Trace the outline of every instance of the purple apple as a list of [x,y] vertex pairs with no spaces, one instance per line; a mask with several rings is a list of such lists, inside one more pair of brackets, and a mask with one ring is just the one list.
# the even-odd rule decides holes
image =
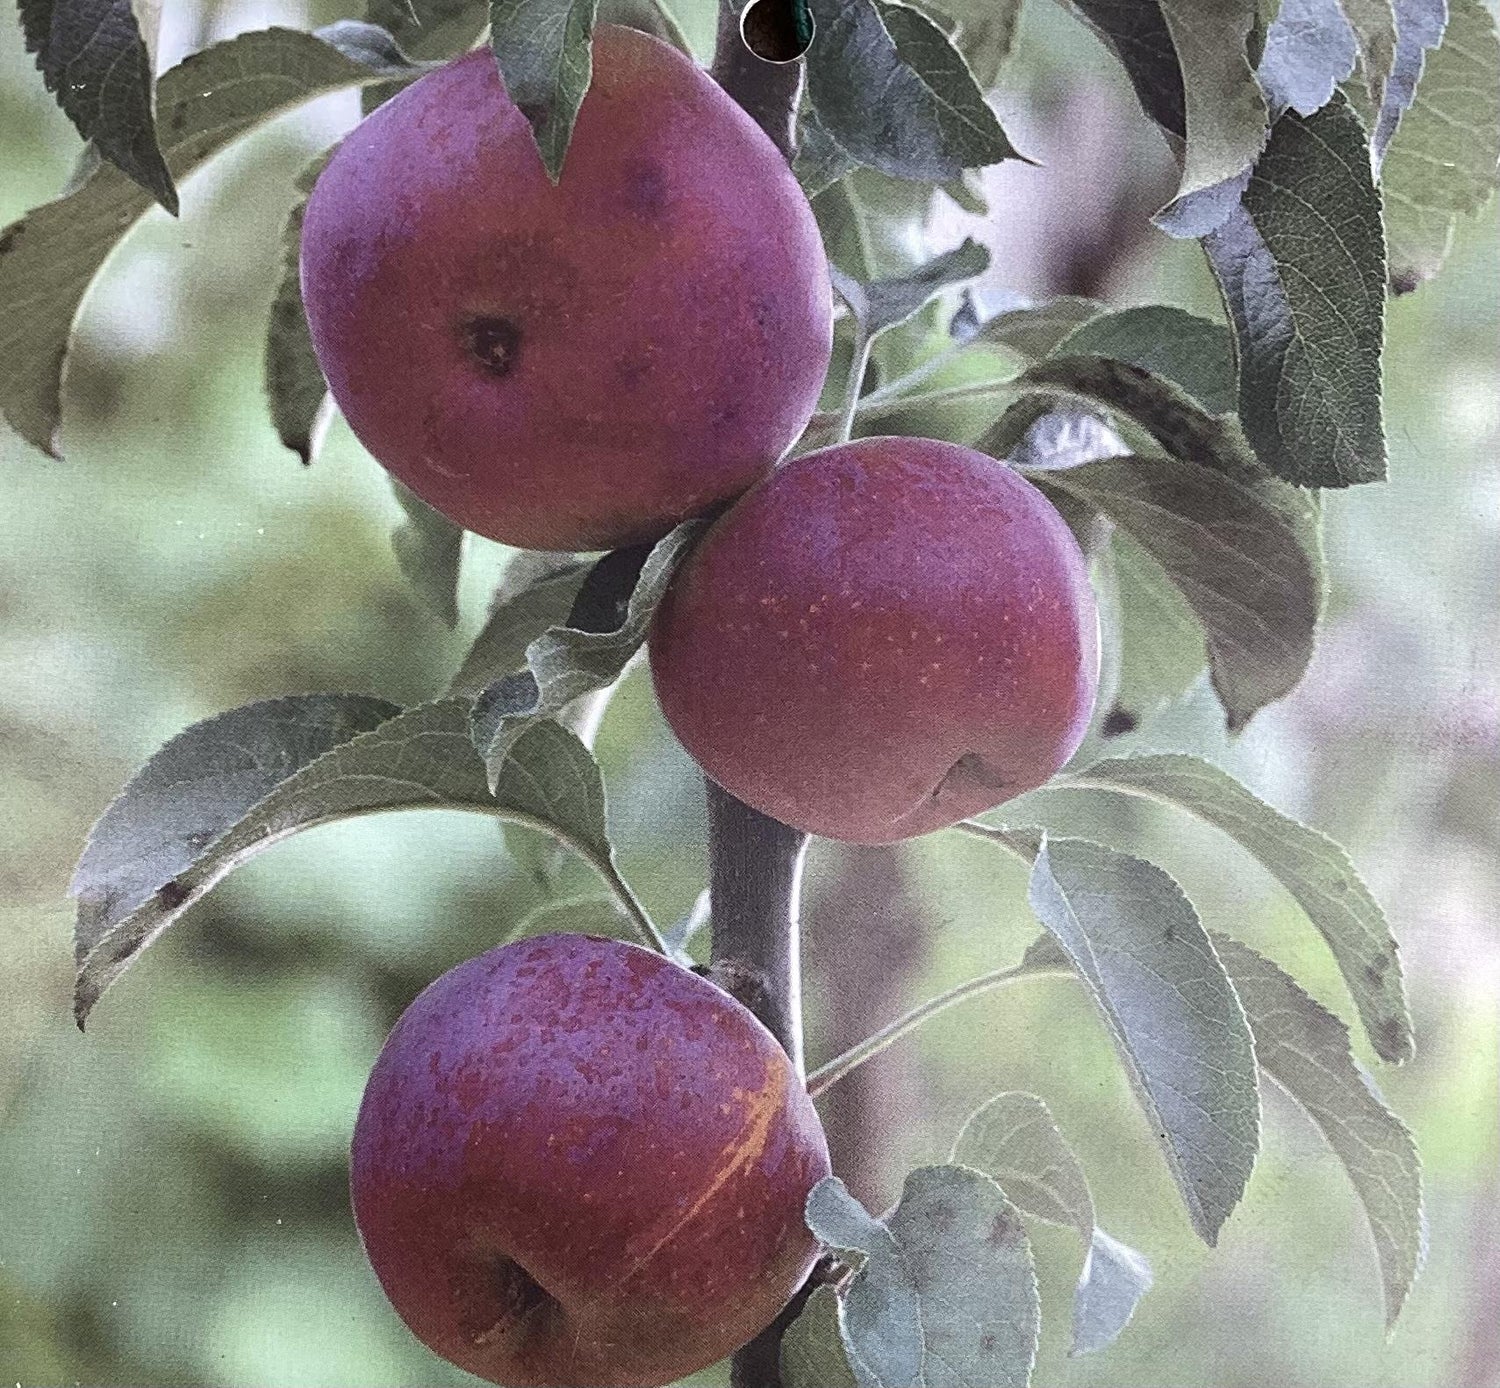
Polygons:
[[1084,736],[1096,694],[1099,654],[1096,608],[1083,557],[1068,527],[1040,491],[1008,467],[982,454],[948,443],[906,437],[865,439],[795,458],[761,482],[718,519],[674,577],[652,626],[650,657],[656,693],[671,728],[708,776],[742,800],[778,820],[825,837],[860,843],[892,842],[947,826],[1044,783],[1067,761]]
[[393,1306],[417,1336],[439,1355],[476,1375],[513,1388],[666,1384],[718,1360],[765,1328],[805,1278],[819,1251],[802,1218],[806,1196],[830,1170],[825,1137],[805,1088],[776,1040],[744,1007],[705,979],[633,944],[577,935],[552,935],[500,947],[452,969],[418,996],[394,1027],[368,1081],[353,1140],[351,1183],[355,1216],[370,1260]]
[[580,110],[559,184],[550,183],[525,117],[506,94],[492,53],[476,51],[419,80],[371,115],[347,137],[312,191],[302,232],[302,289],[316,352],[336,402],[364,446],[402,483],[454,522],[493,539],[542,550],[590,550],[650,539],[745,489],[768,470],[800,433],[814,409],[831,352],[832,295],[820,236],[806,198],[771,140],[706,74],[673,48],[633,30],[604,25],[595,33],[593,82]]

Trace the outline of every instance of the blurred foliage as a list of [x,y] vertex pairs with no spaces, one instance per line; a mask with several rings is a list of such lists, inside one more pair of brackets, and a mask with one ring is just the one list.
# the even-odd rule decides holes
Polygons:
[[[217,891],[106,1000],[83,1038],[71,1026],[68,874],[89,823],[137,763],[186,723],[255,697],[344,688],[410,701],[441,689],[478,622],[504,553],[472,539],[459,632],[446,631],[402,582],[387,540],[398,514],[382,475],[339,424],[312,469],[277,445],[259,391],[261,341],[296,171],[354,114],[352,97],[277,126],[185,188],[180,222],[152,212],[89,298],[67,387],[66,465],[0,437],[9,503],[0,512],[0,1126],[0,1381],[27,1384],[430,1385],[471,1381],[422,1350],[391,1313],[361,1255],[345,1194],[346,1139],[366,1072],[391,1021],[431,977],[505,935],[548,898],[597,892],[586,869],[465,815],[398,816],[321,829],[266,856]],[[1391,1344],[1385,1344],[1369,1239],[1335,1160],[1290,1106],[1268,1096],[1268,1142],[1245,1202],[1212,1253],[1194,1240],[1101,1026],[1068,981],[1039,981],[947,1013],[912,1041],[922,1078],[920,1107],[894,1120],[881,1160],[892,1197],[912,1164],[942,1159],[966,1113],[1002,1088],[1040,1092],[1084,1160],[1104,1224],[1152,1258],[1157,1283],[1118,1346],[1093,1359],[1064,1357],[1077,1236],[1044,1227],[1034,1231],[1044,1290],[1042,1384],[1306,1388],[1491,1384],[1497,1371],[1496,1164],[1500,716],[1493,603],[1500,528],[1495,209],[1460,235],[1446,274],[1392,307],[1388,393],[1393,482],[1334,496],[1328,508],[1335,595],[1309,679],[1231,746],[1201,686],[1136,738],[1204,751],[1274,801],[1347,842],[1402,936],[1418,1029],[1418,1058],[1380,1083],[1417,1135],[1428,1169],[1432,1259]],[[613,704],[599,738],[623,869],[664,921],[686,912],[701,886],[702,792],[635,671]],[[1210,831],[1153,808],[1098,799],[1079,809],[1037,798],[1036,811],[1172,867],[1213,926],[1239,932],[1349,1016],[1332,961],[1290,902]],[[1019,869],[969,841],[941,835],[902,852],[932,924],[932,947],[910,999],[1012,959],[1033,935]],[[55,193],[76,156],[76,140],[8,28],[0,43],[0,221]],[[1061,61],[1107,92],[1116,80],[1059,14],[1031,25],[1001,107],[1058,100]],[[1195,249],[1151,234],[1112,296],[1215,311]],[[211,37],[281,19],[321,23],[336,11],[289,15],[265,5],[184,10],[162,41],[169,59]],[[809,988],[810,1052],[819,1060],[837,987],[822,975]],[[695,43],[712,33],[706,4],[679,6]],[[1015,174],[1043,196],[1063,168]],[[809,870],[832,872],[840,851],[819,845]],[[860,945],[822,941],[824,958]]]

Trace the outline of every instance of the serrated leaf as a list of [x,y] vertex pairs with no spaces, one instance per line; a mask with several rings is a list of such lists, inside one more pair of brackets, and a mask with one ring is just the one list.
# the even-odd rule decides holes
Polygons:
[[1257,711],[1287,694],[1298,683],[1312,655],[1322,596],[1321,572],[1298,527],[1260,487],[1234,480],[1212,469],[1171,458],[1128,457],[1103,460],[1065,471],[1032,474],[1034,480],[1066,492],[1106,515],[1160,566],[1191,608],[1203,630],[1213,681],[1231,730],[1240,730]]
[[950,1160],[983,1171],[997,1182],[1022,1213],[1079,1231],[1086,1256],[1075,1295],[1073,1354],[1102,1349],[1120,1333],[1153,1279],[1145,1257],[1096,1229],[1093,1203],[1083,1169],[1043,1101],[1035,1095],[1013,1092],[997,1096],[970,1115],[955,1142]]
[[300,240],[308,196],[334,151],[321,153],[297,177],[298,198],[289,215],[283,234],[283,275],[271,308],[264,353],[264,386],[272,421],[281,442],[298,455],[304,465],[310,464],[332,412],[331,398],[314,350],[301,295],[300,274]]
[[[296,799],[297,781],[331,751],[393,719],[401,710],[388,702],[355,695],[309,695],[257,703],[198,723],[167,743],[138,772],[92,828],[69,890],[77,900],[76,955],[79,968],[77,1007],[80,1024],[101,993],[146,946],[242,858],[300,826],[298,812],[311,823],[326,818],[318,801]],[[266,813],[247,819],[270,796],[273,802]],[[290,787],[293,795],[276,800],[276,791]]]
[[797,125],[798,141],[792,168],[806,196],[811,200],[837,183],[858,166],[857,162],[842,149],[826,131],[814,110],[809,106],[802,111]]
[[1234,411],[1237,400],[1233,338],[1225,325],[1171,306],[1156,304],[1094,314],[1054,344],[1045,355],[1102,357],[1130,363],[1174,383],[1211,415],[1221,415]]
[[1073,0],[1073,6],[1095,31],[1113,49],[1133,87],[1144,111],[1157,125],[1180,142],[1186,138],[1186,107],[1182,72],[1173,40],[1158,0]]
[[598,864],[612,862],[612,850],[608,836],[604,790],[601,772],[592,754],[573,733],[548,719],[530,725],[512,745],[493,785],[493,801],[500,811],[528,819],[558,835]]
[[79,132],[107,160],[175,216],[179,198],[160,146],[154,112],[151,56],[130,0],[19,0],[27,51],[35,55],[45,84]]
[[1139,1252],[1095,1228],[1075,1295],[1071,1354],[1077,1355],[1099,1351],[1112,1343],[1126,1326],[1143,1296],[1152,1287],[1154,1279],[1149,1263]]
[[1081,786],[1142,796],[1188,812],[1223,831],[1241,845],[1287,889],[1323,937],[1335,957],[1374,1047],[1384,1060],[1400,1063],[1414,1053],[1411,1023],[1397,945],[1382,910],[1343,849],[1328,837],[1272,809],[1226,772],[1198,758],[1180,754],[1157,754],[1105,759],[1059,781],[1059,786]]
[[1204,630],[1185,597],[1163,568],[1129,533],[1117,529],[1110,541],[1116,582],[1121,653],[1118,685],[1113,710],[1117,731],[1130,732],[1163,704],[1182,695],[1205,670],[1207,659]]
[[1449,13],[1449,0],[1394,0],[1396,35],[1394,59],[1371,135],[1371,144],[1377,169],[1408,108],[1415,99],[1422,76],[1428,51],[1441,44]]
[[980,323],[965,341],[1006,347],[1035,362],[1053,353],[1057,345],[1085,323],[1105,313],[1106,307],[1095,300],[1079,297],[1061,296],[1035,306],[1002,312]]
[[971,238],[966,238],[960,246],[933,258],[903,276],[863,283],[834,269],[835,286],[846,302],[864,334],[870,337],[910,320],[929,302],[944,290],[982,274],[990,266],[989,252]]
[[983,167],[1017,155],[959,53],[939,27],[917,10],[879,0],[810,0],[817,36],[806,57],[809,102],[829,136],[855,161],[896,177],[927,182],[946,182],[967,168]]
[[[487,621],[480,630],[446,692],[473,697],[490,684],[525,667],[527,645],[552,627],[565,624],[590,565],[570,555],[535,555],[523,552],[511,561]],[[521,568],[525,574],[512,573]]]
[[526,648],[526,670],[503,676],[486,686],[474,702],[471,723],[474,742],[486,762],[492,779],[501,772],[515,740],[537,721],[549,718],[574,700],[613,684],[643,642],[653,614],[676,567],[704,529],[702,521],[690,521],[678,526],[651,549],[631,591],[622,621],[603,630],[555,626],[532,640]]
[[1236,213],[1203,243],[1228,305],[1238,345],[1240,416],[1247,436],[1267,470],[1300,486],[1329,487],[1380,480],[1386,471],[1381,401],[1386,269],[1379,197],[1375,190],[1363,130],[1342,95],[1309,118],[1290,111],[1279,119]]
[[859,1388],[844,1351],[839,1330],[839,1296],[831,1286],[823,1285],[813,1291],[802,1310],[783,1335],[780,1348],[781,1388]]
[[1394,293],[1407,292],[1436,274],[1445,259],[1457,219],[1480,209],[1495,190],[1500,159],[1500,85],[1494,78],[1500,67],[1500,46],[1493,17],[1480,0],[1449,0],[1450,15],[1441,46],[1428,55],[1420,86],[1386,152],[1380,175],[1389,250],[1389,280]]
[[1338,0],[1281,0],[1275,17],[1267,31],[1257,76],[1267,96],[1273,119],[1289,107],[1306,116],[1323,107],[1332,97],[1334,90],[1353,73],[1359,52],[1355,31]]
[[1347,1027],[1305,993],[1287,973],[1240,942],[1216,934],[1215,943],[1242,1000],[1253,1030],[1259,1064],[1312,1118],[1346,1169],[1368,1220],[1380,1265],[1387,1328],[1393,1327],[1425,1258],[1426,1231],[1418,1153],[1410,1132],[1388,1108],[1370,1076],[1351,1055]]
[[392,548],[400,570],[427,607],[452,629],[458,621],[457,594],[461,565],[464,530],[391,476],[390,486],[405,516],[391,534]]
[[1008,1091],[986,1102],[969,1116],[951,1148],[950,1161],[982,1171],[998,1183],[1011,1201],[1024,1213],[1048,1222],[1077,1229],[1087,1249],[1096,1223],[1093,1202],[1082,1167],[1044,1102],[1033,1094]]
[[[482,33],[489,17],[489,0],[367,0],[366,17],[368,21],[386,29],[403,51],[415,58],[429,60],[448,59],[471,48]],[[383,83],[365,88],[361,94],[362,111],[367,115],[401,89],[399,83]]]
[[861,1388],[957,1388],[978,1383],[990,1388],[1022,1388],[1029,1380],[1039,1329],[1039,1301],[1029,1245],[1019,1214],[993,1180],[977,1171],[952,1165],[919,1168],[907,1176],[900,1202],[884,1223],[869,1217],[835,1177],[820,1183],[808,1198],[808,1225],[828,1244],[866,1256],[844,1295],[840,1325],[848,1362]]
[[[0,414],[32,445],[56,457],[62,367],[72,325],[87,288],[117,244],[152,203],[148,195],[111,165],[101,165],[73,191],[32,211],[0,233]],[[387,70],[375,70],[341,52],[333,40],[285,28],[243,34],[192,56],[162,76],[157,91],[158,121],[167,165],[179,181],[244,134],[284,112],[325,93],[397,75]]]
[[1175,198],[1155,217],[1156,224],[1177,237],[1204,236],[1231,214],[1237,204],[1242,181],[1266,143],[1269,119],[1265,100],[1248,60],[1245,46],[1256,17],[1256,0],[1158,0],[1179,62],[1184,92],[1185,143],[1181,181]]
[[1244,1012],[1195,910],[1172,878],[1153,864],[1080,839],[1048,839],[1034,862],[1029,893],[1032,909],[1069,957],[1100,1009],[1198,1234],[1210,1245],[1244,1192],[1259,1143],[1259,1100],[1252,1044]]
[[577,114],[592,79],[592,39],[599,0],[490,0],[491,43],[509,95],[530,122],[546,171],[554,183],[560,177]]

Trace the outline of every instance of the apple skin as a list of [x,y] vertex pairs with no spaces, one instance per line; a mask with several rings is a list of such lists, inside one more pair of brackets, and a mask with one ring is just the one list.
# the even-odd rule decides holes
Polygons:
[[504,946],[461,964],[425,989],[396,1023],[368,1081],[352,1142],[352,1202],[366,1252],[392,1304],[418,1338],[447,1360],[483,1378],[515,1388],[666,1384],[717,1361],[768,1325],[810,1271],[819,1249],[804,1223],[805,1197],[830,1168],[825,1136],[806,1090],[776,1040],[749,1011],[707,980],[637,946],[586,936],[552,934]]
[[605,24],[595,32],[593,82],[579,112],[560,183],[550,184],[526,119],[505,93],[492,53],[476,51],[413,83],[352,130],[314,186],[302,227],[301,284],[315,351],[336,402],[363,445],[402,483],[458,525],[511,545],[548,550],[594,550],[647,540],[743,491],[768,470],[798,436],[814,409],[832,349],[832,297],[826,260],[812,211],[785,161],[754,121],[689,59],[651,36]]
[[809,833],[856,843],[892,842],[950,825],[1046,782],[1077,748],[1087,728],[1099,678],[1099,622],[1084,559],[1066,524],[1040,491],[1003,463],[955,444],[903,437],[863,439],[793,459],[751,490],[718,519],[678,570],[654,619],[649,648],[655,690],[668,723],[707,776],[756,809]]

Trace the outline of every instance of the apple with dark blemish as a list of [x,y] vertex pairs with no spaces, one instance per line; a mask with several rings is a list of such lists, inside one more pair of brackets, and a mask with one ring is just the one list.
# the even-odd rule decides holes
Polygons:
[[832,296],[821,239],[807,200],[772,141],[717,84],[675,49],[633,30],[602,24],[594,35],[592,84],[581,106],[559,183],[550,183],[525,116],[507,96],[492,53],[478,50],[413,83],[351,131],[314,186],[302,231],[301,281],[313,344],[334,398],[359,440],[396,478],[448,518],[489,538],[541,550],[591,550],[647,540],[739,493],[765,473],[801,432],[815,407],[832,348]]
[[824,1134],[803,1084],[775,1039],[745,1008],[709,981],[633,944],[577,935],[552,935],[503,946],[460,965],[426,988],[396,1023],[368,1080],[352,1144],[351,1186],[355,1216],[370,1260],[393,1306],[417,1336],[439,1355],[474,1374],[511,1388],[666,1384],[723,1358],[767,1326],[809,1273],[819,1249],[804,1223],[805,1197],[830,1168]]
[[950,443],[904,437],[863,439],[796,458],[752,489],[717,520],[675,575],[654,620],[649,649],[655,690],[670,726],[707,775],[744,802],[788,824],[826,837],[860,843],[890,842],[945,827],[1044,783],[1068,760],[1085,733],[1098,686],[1099,642],[1096,606],[1082,553],[1062,517],[1035,486],[995,459]]

